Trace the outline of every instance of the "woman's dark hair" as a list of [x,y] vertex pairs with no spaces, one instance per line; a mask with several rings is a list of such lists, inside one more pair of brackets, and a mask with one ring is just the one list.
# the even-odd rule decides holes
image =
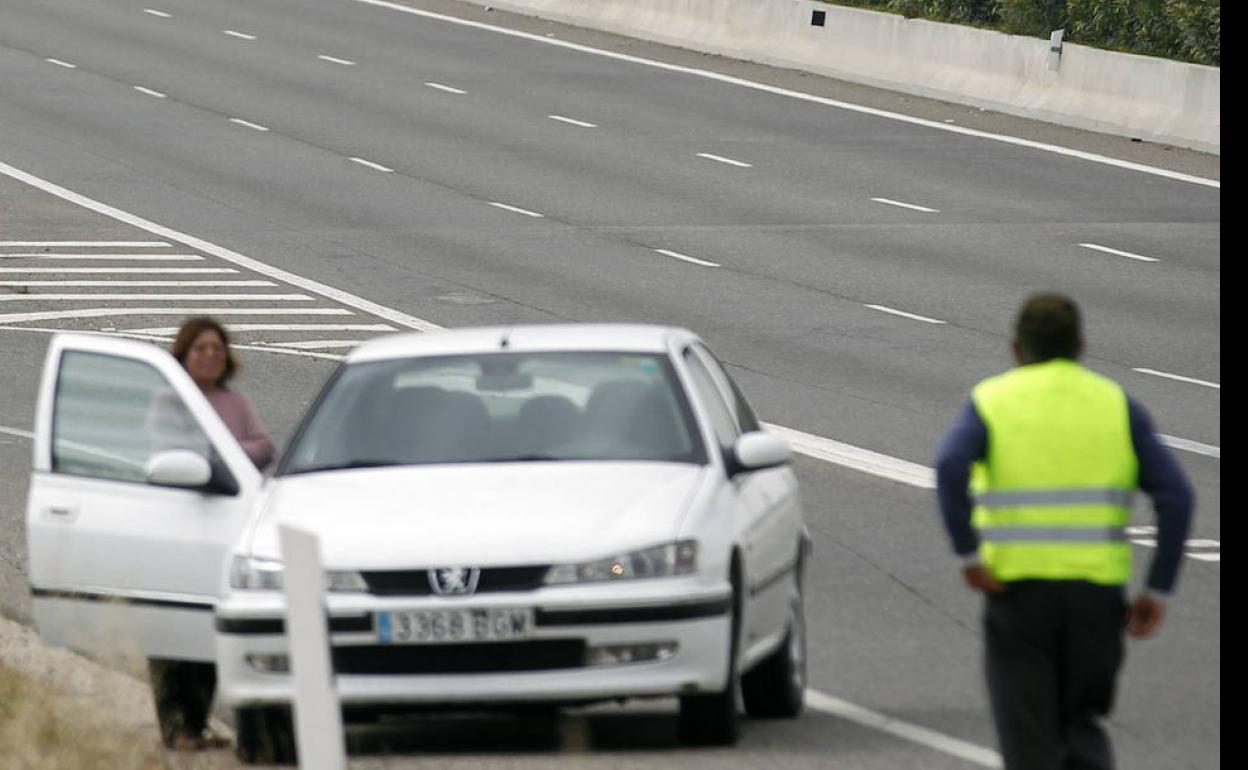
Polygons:
[[232,349],[226,329],[218,322],[209,316],[198,316],[187,319],[180,328],[171,347],[171,354],[184,368],[191,347],[201,334],[206,331],[213,331],[218,334],[225,348],[226,361],[224,370],[216,385],[221,387],[237,372],[238,364]]
[[1082,350],[1083,344],[1080,313],[1074,301],[1061,294],[1035,294],[1026,300],[1016,322],[1016,341],[1022,353],[1029,363],[1038,363],[1058,358],[1077,359]]

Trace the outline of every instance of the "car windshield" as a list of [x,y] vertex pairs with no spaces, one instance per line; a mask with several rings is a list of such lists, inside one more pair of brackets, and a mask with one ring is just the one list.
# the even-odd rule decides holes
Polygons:
[[300,429],[278,475],[334,469],[418,464],[600,460],[637,460],[704,463],[705,457],[688,404],[666,355],[589,352],[504,353],[416,358],[347,365],[331,383]]

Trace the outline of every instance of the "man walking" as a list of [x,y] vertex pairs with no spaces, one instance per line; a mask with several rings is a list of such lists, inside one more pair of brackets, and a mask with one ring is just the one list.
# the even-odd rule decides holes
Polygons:
[[[1113,767],[1112,747],[1098,720],[1110,712],[1124,649],[1123,631],[1140,638],[1151,636],[1162,623],[1165,598],[1174,588],[1191,519],[1194,496],[1179,467],[1155,434],[1149,415],[1115,383],[1078,365],[1083,346],[1080,316],[1074,301],[1056,294],[1030,296],[1018,316],[1012,348],[1018,367],[975,386],[970,401],[941,445],[937,463],[937,491],[944,522],[956,553],[963,558],[965,583],[987,596],[984,616],[987,683],[1006,770],[1087,770]],[[1157,546],[1144,590],[1128,604],[1124,590],[1131,577],[1131,546],[1126,537],[1132,493],[1138,488],[1151,496],[1157,519]]]

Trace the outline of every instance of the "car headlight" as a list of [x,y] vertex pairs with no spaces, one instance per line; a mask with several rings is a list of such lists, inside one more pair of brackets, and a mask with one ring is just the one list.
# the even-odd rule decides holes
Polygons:
[[[283,590],[283,566],[282,561],[236,555],[232,561],[229,580],[230,588],[248,590]],[[336,592],[363,592],[369,588],[360,573],[355,571],[331,570],[325,573],[325,590]]]
[[557,565],[549,568],[544,582],[549,585],[612,581],[618,580],[668,577],[690,574],[696,571],[697,555],[697,543],[691,539],[584,563]]

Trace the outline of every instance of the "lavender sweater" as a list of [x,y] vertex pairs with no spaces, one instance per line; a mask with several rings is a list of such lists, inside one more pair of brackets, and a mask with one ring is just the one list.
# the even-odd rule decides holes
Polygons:
[[274,447],[270,438],[261,423],[258,413],[250,402],[241,392],[223,387],[204,394],[217,413],[247,454],[257,467],[263,470],[272,460],[274,455]]

